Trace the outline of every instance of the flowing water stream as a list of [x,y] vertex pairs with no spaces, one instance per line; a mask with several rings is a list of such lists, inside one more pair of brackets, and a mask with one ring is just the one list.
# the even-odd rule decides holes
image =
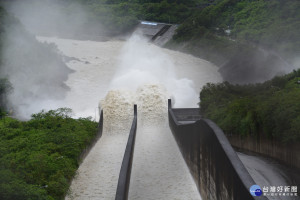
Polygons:
[[104,112],[104,128],[103,135],[78,169],[77,175],[72,182],[70,193],[65,199],[114,199],[121,164],[133,115],[133,104],[138,104],[138,123],[136,145],[133,163],[131,182],[129,194],[129,199],[201,199],[193,180],[168,127],[167,116],[167,99],[172,98],[175,103],[174,107],[197,107],[201,87],[208,82],[217,82],[221,81],[217,68],[213,64],[186,54],[161,48],[147,42],[141,36],[135,35],[126,41],[113,40],[104,42],[86,41],[42,37],[38,37],[39,41],[53,42],[63,54],[74,59],[66,64],[76,72],[70,74],[67,84],[71,88],[65,100],[61,105],[72,108],[76,117],[84,117],[91,116],[98,121],[99,106]]

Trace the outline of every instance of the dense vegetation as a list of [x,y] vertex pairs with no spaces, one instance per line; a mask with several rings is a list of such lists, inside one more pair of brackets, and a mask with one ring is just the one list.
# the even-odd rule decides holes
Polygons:
[[0,120],[0,196],[2,200],[22,200],[26,199],[53,200],[63,199],[68,189],[70,181],[75,174],[79,164],[78,158],[82,151],[91,141],[95,136],[98,124],[87,118],[75,119],[70,118],[70,109],[63,108],[46,112],[43,111],[37,114],[32,115],[32,120],[25,122],[21,122],[17,120],[7,117]]
[[243,84],[261,82],[268,80],[279,74],[283,74],[291,71],[291,69],[300,67],[299,59],[300,51],[300,2],[296,0],[276,0],[272,1],[264,0],[215,0],[205,4],[200,4],[190,17],[185,20],[178,28],[177,33],[167,45],[167,47],[187,52],[210,61],[214,63],[220,67],[220,72],[224,80],[233,83]]
[[[190,40],[197,41],[194,46],[204,45],[202,48],[210,47],[208,51],[212,50],[223,55],[230,48],[234,48],[235,43],[228,41],[228,39],[247,44],[251,43],[267,49],[271,49],[278,52],[288,59],[299,55],[300,51],[300,2],[296,0],[275,0],[271,1],[265,0],[215,0],[214,3],[204,8],[201,8],[185,21],[179,29],[175,39],[177,42]],[[218,47],[224,47],[219,50]]]
[[6,110],[7,96],[12,89],[12,87],[10,83],[7,79],[3,78],[1,78],[0,81],[0,118],[1,118],[6,115]]
[[257,136],[262,133],[264,137],[273,138],[285,142],[300,142],[300,100],[300,69],[289,74],[280,77],[276,77],[271,80],[261,84],[237,85],[233,85],[227,82],[215,84],[208,83],[202,90],[200,94],[200,107],[203,114],[214,121],[228,134],[235,134]]

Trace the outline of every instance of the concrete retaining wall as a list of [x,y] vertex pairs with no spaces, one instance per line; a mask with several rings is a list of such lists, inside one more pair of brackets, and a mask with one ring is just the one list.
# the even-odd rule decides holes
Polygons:
[[291,167],[298,169],[300,169],[300,145],[298,144],[284,144],[273,139],[269,139],[262,137],[243,137],[235,135],[230,135],[232,136],[227,135],[228,140],[229,140],[232,145],[233,146],[243,150],[246,150],[258,153],[262,155],[263,155],[274,158],[283,163]]
[[135,142],[137,126],[137,106],[135,103],[134,108],[134,116],[127,143],[121,167],[119,176],[118,183],[115,200],[127,200],[128,198],[131,174],[132,165],[134,153]]
[[253,197],[249,191],[250,187],[255,184],[253,180],[238,157],[220,128],[211,121],[206,119],[202,119],[195,122],[196,123],[182,124],[178,123],[172,110],[169,106],[169,124],[177,143],[195,181],[203,199],[206,200],[230,200],[267,199],[264,197]]
[[78,158],[78,161],[81,162],[83,161],[90,151],[101,137],[102,136],[103,128],[103,112],[101,109],[100,116],[100,117],[98,125],[98,133],[97,131],[96,136],[87,147],[83,150]]

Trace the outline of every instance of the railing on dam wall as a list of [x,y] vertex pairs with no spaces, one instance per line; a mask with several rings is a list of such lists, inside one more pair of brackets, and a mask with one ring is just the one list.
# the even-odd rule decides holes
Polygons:
[[169,114],[169,125],[185,160],[195,181],[203,199],[212,200],[234,200],[267,199],[263,196],[259,197],[255,197],[250,194],[249,190],[252,185],[255,185],[255,183],[231,146],[223,132],[218,126],[208,119],[198,119],[193,122],[187,123],[179,123],[171,106],[171,100],[169,100],[168,112]]
[[128,194],[130,182],[131,171],[133,158],[135,142],[137,125],[137,105],[134,105],[134,116],[126,147],[120,172],[119,177],[118,183],[115,200],[127,200],[128,198]]

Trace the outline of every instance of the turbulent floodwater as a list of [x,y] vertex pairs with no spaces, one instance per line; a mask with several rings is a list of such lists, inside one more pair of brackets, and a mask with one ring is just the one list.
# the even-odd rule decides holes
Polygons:
[[[83,117],[90,116],[95,117],[95,112],[98,112],[98,105],[100,100],[105,98],[106,94],[113,89],[121,89],[133,92],[143,85],[148,84],[160,84],[164,86],[168,93],[168,97],[173,97],[175,102],[175,107],[197,107],[199,100],[199,93],[202,86],[209,82],[217,82],[222,80],[216,66],[204,60],[179,52],[161,48],[146,42],[139,38],[133,38],[127,42],[119,40],[102,42],[73,40],[65,39],[42,37],[37,37],[41,41],[55,43],[60,51],[65,55],[73,58],[75,58],[66,64],[76,72],[70,74],[66,83],[71,89],[61,106],[66,106],[72,108],[76,117]],[[100,116],[97,113],[96,117]]]
[[167,118],[167,99],[172,97],[175,107],[197,107],[200,89],[206,82],[217,82],[221,79],[216,67],[210,63],[186,54],[161,48],[148,43],[139,36],[133,36],[127,41],[110,41],[104,42],[84,41],[39,37],[39,40],[55,43],[60,51],[67,56],[75,58],[66,64],[74,71],[66,83],[71,89],[68,93],[63,105],[72,108],[76,117],[82,117],[91,116],[98,119],[98,106],[104,110],[104,130],[101,138],[80,166],[77,175],[71,184],[70,193],[65,199],[114,199],[121,164],[133,115],[133,104],[138,104],[138,124],[135,153],[133,164],[131,183],[129,194],[129,199],[200,199],[197,189],[172,135],[168,127]]

